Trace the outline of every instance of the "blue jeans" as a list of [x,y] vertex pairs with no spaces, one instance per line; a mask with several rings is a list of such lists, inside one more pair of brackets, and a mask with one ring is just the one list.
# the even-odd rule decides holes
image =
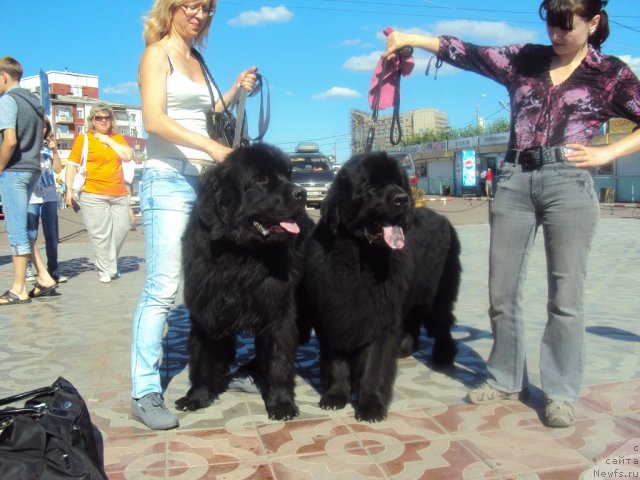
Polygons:
[[29,238],[27,230],[27,213],[30,195],[33,191],[40,176],[40,172],[22,171],[5,171],[0,173],[0,194],[3,204],[3,210],[5,214],[5,226],[7,233],[12,256],[30,255],[31,251]]
[[525,349],[525,333],[522,306],[522,291],[526,276],[528,256],[538,228],[542,226],[547,264],[548,299],[547,306],[547,321],[540,352],[540,371],[542,388],[549,399],[575,402],[579,396],[584,367],[584,284],[588,254],[599,218],[599,204],[590,173],[567,162],[546,165],[534,170],[523,170],[522,166],[505,163],[498,177],[498,184],[491,212],[491,236],[489,276],[490,316],[494,342],[488,363],[488,370],[492,377],[489,381],[495,388],[510,393],[522,390],[527,384]]
[[182,236],[196,200],[197,177],[153,168],[145,168],[142,181],[140,204],[143,220],[146,245],[146,280],[134,319],[133,328],[131,365],[132,371],[132,398],[139,398],[154,392],[161,393],[161,384],[159,370],[163,334],[166,321],[176,297],[182,274]]
[[39,220],[42,219],[42,228],[45,240],[47,260],[47,267],[50,274],[55,274],[58,268],[58,238],[59,234],[58,215],[58,201],[48,201],[43,203],[28,205],[28,212],[27,225],[29,240],[36,241],[38,237],[38,230]]

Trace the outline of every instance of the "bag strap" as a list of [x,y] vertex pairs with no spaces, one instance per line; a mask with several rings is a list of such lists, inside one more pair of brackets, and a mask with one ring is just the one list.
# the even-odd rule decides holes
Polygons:
[[[367,136],[365,147],[365,153],[371,152],[375,135],[375,128],[378,118],[379,110],[379,106],[384,78],[386,72],[388,61],[386,57],[382,61],[375,93],[371,123]],[[391,145],[398,145],[402,138],[402,130],[400,120],[400,80],[402,76],[400,66],[398,63],[398,79],[396,88],[394,94],[393,110],[389,140]],[[398,50],[399,56],[411,56],[414,50],[407,47],[403,47]]]
[[[270,94],[267,81],[263,75],[257,74],[258,84],[261,93],[260,112],[258,131],[258,135],[254,138],[249,137],[246,118],[246,99],[249,93],[245,90],[241,89],[238,102],[235,134],[233,144],[234,148],[239,146],[242,138],[246,138],[250,141],[261,141],[266,133],[270,120]],[[197,59],[200,64],[209,92],[211,99],[212,111],[215,111],[215,98],[213,92],[212,85],[216,90],[223,107],[224,112],[230,116],[233,116],[224,100],[222,92],[216,83],[203,58],[200,52],[193,47],[190,54]],[[267,84],[267,93],[266,108],[263,108],[263,85]]]
[[48,410],[47,406],[43,404],[43,405],[37,407],[13,408],[9,408],[0,410],[0,417],[13,417],[19,415],[26,415],[39,416],[45,414]]
[[[212,112],[215,112],[215,103],[216,103],[212,88],[212,84],[218,93],[218,97],[222,104],[224,112],[229,116],[234,117],[225,103],[222,92],[216,83],[203,58],[199,51],[192,47],[191,51],[191,55],[197,59],[201,67],[203,75],[208,88],[211,100],[211,106]],[[236,118],[235,132],[241,129],[240,119]],[[237,146],[234,139],[233,148]]]
[[81,162],[80,166],[86,168],[87,159],[88,155],[88,147],[89,139],[87,133],[83,133],[83,146],[81,156]]
[[224,100],[222,93],[220,89],[216,83],[203,58],[200,52],[193,47],[191,50],[191,56],[196,58],[200,64],[202,72],[210,94],[212,110],[215,111],[215,105],[216,101],[213,93],[212,86],[214,86],[218,94],[220,100],[223,106],[225,113],[231,115],[231,112],[228,108]]
[[[22,400],[45,394],[51,394],[55,392],[59,387],[55,384],[54,385],[43,387],[37,389],[22,393],[12,396],[0,399],[0,406],[4,405],[8,405],[16,402]],[[0,411],[1,412],[5,412],[9,410],[7,410]],[[12,409],[15,410],[21,410],[19,409]]]
[[[233,146],[240,145],[241,135],[253,142],[258,142],[262,141],[268,129],[270,118],[270,93],[267,79],[263,75],[256,73],[258,84],[253,88],[260,88],[260,104],[258,124],[258,133],[256,137],[249,137],[248,130],[246,112],[246,99],[251,93],[241,88],[237,109],[237,116],[242,122],[242,128],[236,128]],[[263,96],[266,86],[266,108]]]

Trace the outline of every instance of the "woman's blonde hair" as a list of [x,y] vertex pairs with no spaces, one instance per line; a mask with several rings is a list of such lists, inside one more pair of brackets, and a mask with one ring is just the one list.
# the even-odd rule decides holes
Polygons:
[[114,113],[112,107],[105,103],[96,103],[91,109],[86,121],[86,127],[89,132],[95,133],[95,128],[93,124],[93,120],[96,115],[100,113],[105,112],[109,115],[111,119],[109,132],[107,133],[110,135],[114,133],[115,124],[115,118]]
[[[143,37],[146,47],[160,40],[170,32],[171,28],[173,12],[178,7],[186,3],[195,3],[208,4],[210,8],[215,9],[217,0],[155,0],[153,5],[144,21]],[[195,44],[203,48],[212,22],[212,17],[207,17],[206,23],[195,39]]]

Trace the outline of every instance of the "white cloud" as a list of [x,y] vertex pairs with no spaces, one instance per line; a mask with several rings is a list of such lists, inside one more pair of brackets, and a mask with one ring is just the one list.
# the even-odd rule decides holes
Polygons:
[[133,94],[138,92],[138,83],[133,81],[128,82],[120,83],[114,86],[108,85],[102,89],[104,93],[108,94],[125,95]]
[[355,46],[362,45],[362,40],[356,39],[347,39],[349,40],[345,40],[339,44],[341,45],[339,46],[346,46],[344,47],[351,46]]
[[[452,21],[442,21],[435,24],[432,31],[416,28],[406,29],[401,27],[397,29],[405,33],[430,36],[446,34],[456,36],[464,40],[486,45],[503,45],[532,42],[537,38],[534,31],[510,27],[506,22],[489,22],[462,20],[454,20]],[[369,72],[373,73],[380,58],[381,51],[375,51],[367,55],[354,56],[347,59],[341,67],[356,72]],[[415,67],[413,73],[419,72],[423,74],[432,55],[417,48],[414,54]],[[438,70],[438,76],[459,73],[461,70],[444,63]],[[381,31],[376,34],[377,39],[386,43],[386,35]],[[431,61],[430,76],[435,75],[435,58]]]
[[332,88],[324,92],[319,93],[312,96],[313,100],[323,100],[329,98],[356,98],[361,96],[361,94],[355,90],[344,87],[332,87]]
[[377,64],[380,59],[381,51],[375,51],[367,55],[355,56],[351,57],[344,62],[343,67],[348,70],[357,72],[362,71],[369,71],[373,72]]
[[[412,34],[424,35],[429,36],[433,36],[433,33],[419,28],[411,28],[397,27],[399,28],[391,27],[395,30],[397,30],[403,33]],[[386,36],[383,31],[377,31],[376,38],[386,43]]]
[[371,48],[373,44],[362,41],[364,40],[358,39],[349,39],[343,41],[338,45],[341,47],[356,47]]
[[435,35],[450,35],[457,36],[464,40],[471,41],[488,45],[503,45],[533,42],[537,39],[537,35],[535,31],[512,27],[504,22],[493,22],[462,20],[449,20],[439,22],[435,24],[434,31]]
[[633,57],[629,55],[618,55],[618,58],[627,64],[632,71],[637,75],[640,76],[640,57]]
[[250,11],[242,13],[228,22],[230,26],[254,26],[275,23],[285,23],[290,21],[294,17],[293,13],[284,6],[282,5],[276,7],[261,7],[259,11]]

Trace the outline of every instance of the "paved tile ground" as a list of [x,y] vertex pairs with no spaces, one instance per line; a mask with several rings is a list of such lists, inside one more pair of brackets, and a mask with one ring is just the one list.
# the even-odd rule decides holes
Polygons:
[[[460,351],[454,368],[446,372],[434,372],[429,365],[430,342],[424,337],[420,353],[401,361],[388,420],[376,424],[358,423],[351,408],[327,413],[317,406],[317,350],[314,344],[299,349],[296,398],[302,415],[289,423],[268,421],[260,395],[226,391],[212,407],[195,413],[178,412],[181,428],[167,432],[151,432],[130,418],[129,350],[131,321],[145,273],[143,232],[132,232],[124,248],[120,267],[122,278],[109,284],[100,284],[91,262],[92,248],[70,233],[60,247],[61,266],[73,277],[58,289],[58,294],[23,306],[0,307],[0,397],[52,383],[60,374],[75,384],[88,403],[93,420],[104,436],[106,468],[110,479],[371,479],[586,479],[610,477],[640,477],[640,305],[638,301],[640,254],[640,220],[603,215],[590,259],[587,295],[586,374],[575,427],[553,430],[540,425],[542,402],[538,370],[539,341],[544,327],[546,295],[544,256],[540,240],[531,256],[526,293],[528,366],[534,395],[525,403],[515,401],[489,406],[472,406],[463,401],[467,390],[483,381],[491,342],[487,313],[487,258],[489,230],[484,218],[457,227],[462,243],[463,280],[456,312],[458,322],[455,331]],[[185,308],[178,304],[170,317],[163,368],[167,401],[171,404],[188,389],[185,344],[188,323]],[[0,256],[0,288],[10,285],[11,265],[9,256]],[[247,357],[252,347],[251,339],[242,339],[241,359]]]

